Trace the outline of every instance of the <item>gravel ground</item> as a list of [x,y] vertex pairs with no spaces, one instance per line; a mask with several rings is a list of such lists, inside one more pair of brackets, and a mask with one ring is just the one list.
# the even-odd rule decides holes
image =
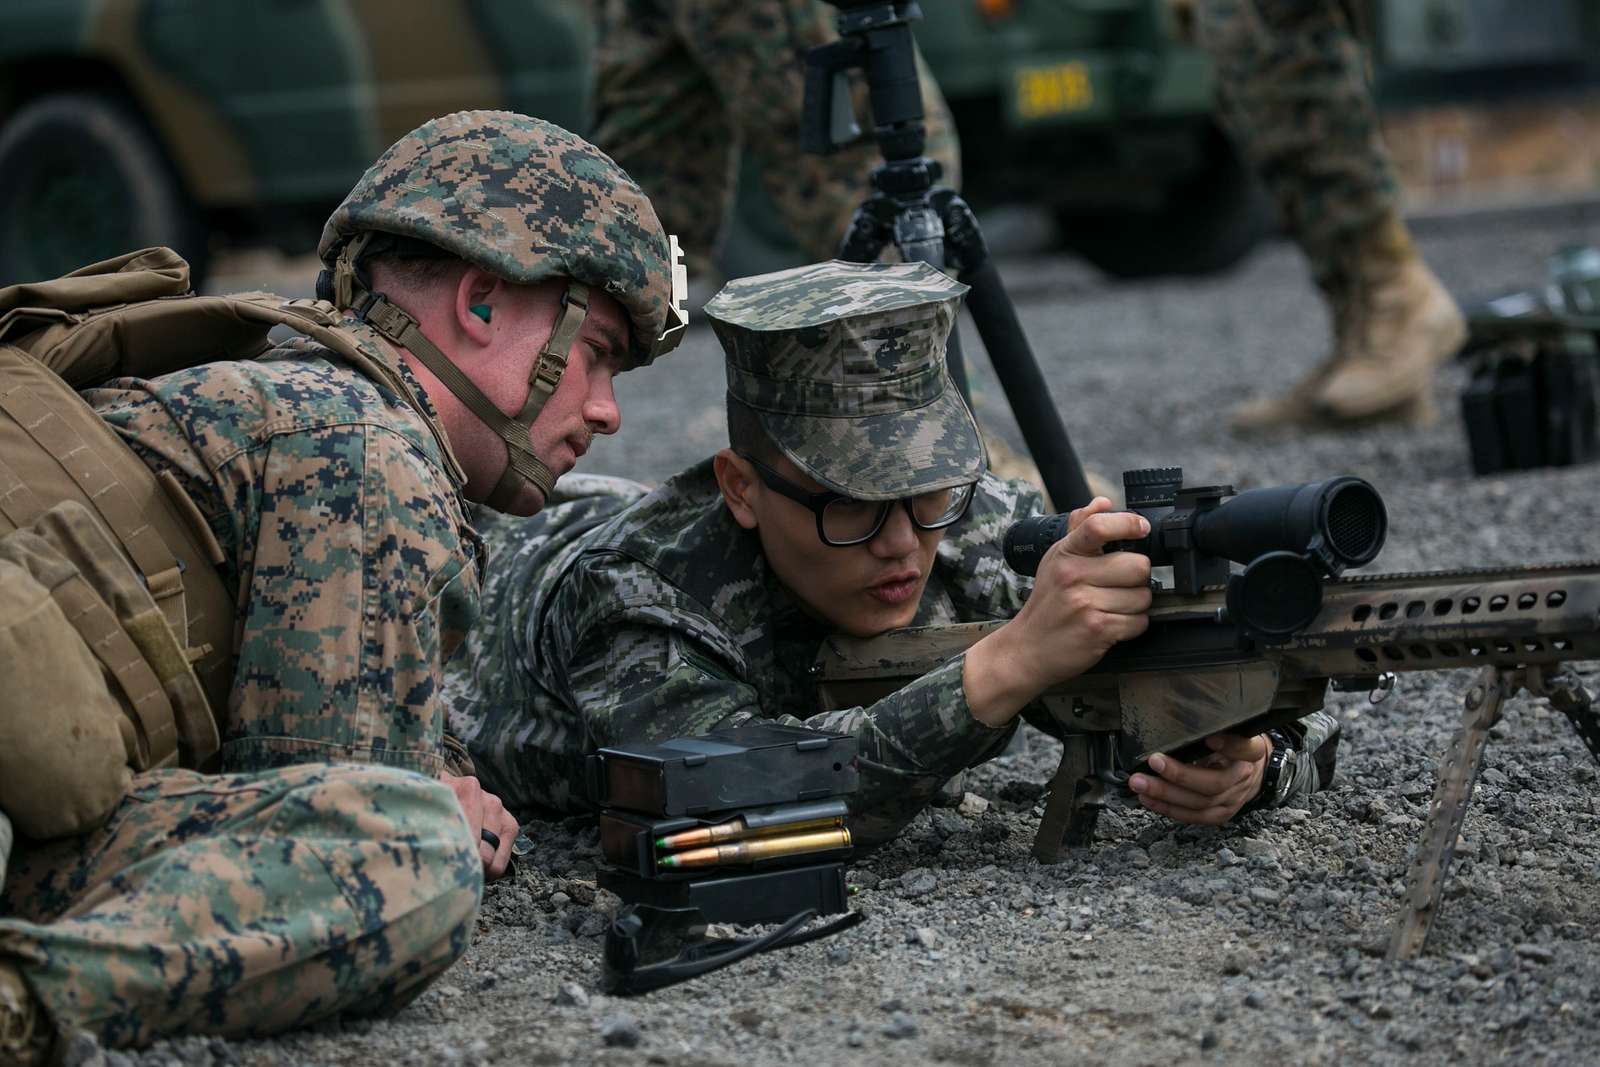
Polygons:
[[[1252,816],[1221,830],[1178,827],[1139,811],[1107,814],[1097,849],[1042,867],[1027,854],[1058,745],[1033,733],[1027,749],[969,774],[967,804],[922,815],[899,840],[851,868],[866,923],[847,933],[631,1002],[597,994],[599,935],[611,899],[594,889],[595,833],[580,821],[530,826],[539,849],[513,878],[488,889],[475,945],[456,969],[397,1018],[258,1042],[177,1041],[136,1056],[105,1055],[110,1064],[380,1065],[615,1063],[1059,1063],[1082,1057],[1116,1065],[1167,1062],[1593,1062],[1591,1023],[1600,1005],[1596,767],[1563,717],[1519,697],[1495,732],[1445,903],[1424,959],[1395,965],[1381,959],[1407,865],[1468,678],[1458,672],[1405,676],[1389,700],[1374,708],[1360,694],[1332,698],[1347,725],[1337,785],[1298,809]],[[1110,285],[1080,265],[1047,256],[1008,259],[1005,271],[1080,452],[1099,470],[1182,463],[1194,481],[1259,486],[1357,473],[1384,491],[1393,524],[1381,571],[1600,557],[1600,471],[1595,467],[1473,479],[1453,402],[1463,376],[1453,367],[1436,384],[1447,418],[1434,428],[1239,443],[1226,434],[1222,415],[1241,390],[1282,387],[1321,353],[1327,326],[1296,251],[1280,243],[1223,278],[1141,285]],[[698,328],[680,356],[620,384],[627,429],[594,449],[587,470],[658,479],[717,447],[722,431],[720,365],[710,333]],[[1423,231],[1424,250],[1453,290],[1469,297],[1537,281],[1544,256],[1565,240],[1600,242],[1600,209],[1579,207],[1517,216],[1436,220]],[[983,421],[1016,439],[997,386],[981,365],[975,381]]]

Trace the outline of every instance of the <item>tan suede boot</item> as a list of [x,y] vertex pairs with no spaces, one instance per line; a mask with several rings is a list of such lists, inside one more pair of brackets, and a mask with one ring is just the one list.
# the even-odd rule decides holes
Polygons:
[[1255,396],[1234,408],[1230,417],[1230,427],[1237,436],[1264,434],[1287,429],[1305,430],[1330,428],[1319,414],[1317,401],[1324,384],[1353,353],[1349,340],[1358,320],[1355,295],[1343,271],[1318,282],[1328,312],[1333,335],[1329,354],[1284,393]]
[[0,1062],[11,1067],[33,1067],[46,1063],[51,1041],[51,1034],[43,1012],[14,966],[0,961]]
[[1324,383],[1331,376],[1339,361],[1340,347],[1336,343],[1334,352],[1283,393],[1255,396],[1234,408],[1230,415],[1230,427],[1235,434],[1243,436],[1268,433],[1288,428],[1310,428],[1321,422],[1316,402]]
[[1399,217],[1390,212],[1354,245],[1352,318],[1347,327],[1346,356],[1321,384],[1313,400],[1318,416],[1338,422],[1393,422],[1424,425],[1437,417],[1430,390],[1435,370],[1455,355],[1467,336],[1464,319],[1452,298],[1422,259]]

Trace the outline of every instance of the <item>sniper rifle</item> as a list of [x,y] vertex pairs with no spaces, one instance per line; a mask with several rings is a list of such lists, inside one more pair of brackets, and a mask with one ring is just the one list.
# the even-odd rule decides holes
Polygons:
[[[1181,468],[1126,472],[1127,505],[1151,521],[1151,533],[1141,542],[1107,547],[1138,551],[1173,569],[1173,583],[1155,591],[1146,633],[1113,647],[1093,668],[1043,694],[1030,721],[1063,739],[1063,751],[1032,851],[1041,862],[1056,862],[1062,845],[1087,847],[1109,789],[1125,786],[1128,772],[1159,752],[1186,758],[1185,748],[1218,731],[1253,735],[1294,722],[1321,708],[1328,689],[1388,695],[1397,672],[1473,668],[1480,672],[1465,698],[1461,725],[1441,764],[1426,824],[1410,869],[1403,911],[1389,948],[1390,958],[1412,958],[1424,948],[1491,729],[1508,699],[1525,689],[1565,713],[1595,758],[1600,761],[1600,715],[1569,663],[1600,658],[1600,560],[1513,568],[1486,568],[1340,577],[1343,570],[1375,559],[1387,532],[1382,498],[1364,480],[1347,478],[1234,494],[1230,486],[1183,488]],[[833,637],[822,645],[816,669],[826,707],[868,704],[956,657],[1002,622],[912,628],[864,639]],[[1008,563],[1026,574],[1067,530],[1066,516],[1046,516],[1020,522],[1005,535]]]

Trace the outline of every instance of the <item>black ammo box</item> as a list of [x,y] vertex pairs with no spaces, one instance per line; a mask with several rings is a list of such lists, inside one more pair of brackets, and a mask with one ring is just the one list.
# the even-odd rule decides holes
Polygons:
[[855,792],[858,779],[853,738],[776,724],[759,724],[624,749],[607,748],[588,758],[589,795],[596,805],[660,817],[689,816],[821,799]]
[[809,908],[821,916],[848,912],[849,900],[842,862],[834,862],[751,873],[719,873],[691,880],[669,880],[638,877],[606,867],[599,872],[598,884],[626,901],[666,909],[695,908],[713,921],[740,924],[780,923]]
[[1474,472],[1481,475],[1546,466],[1568,466],[1600,459],[1600,318],[1560,315],[1535,307],[1524,314],[1501,317],[1483,310],[1469,315],[1470,339],[1463,353],[1472,367],[1471,380],[1461,393],[1461,409]]

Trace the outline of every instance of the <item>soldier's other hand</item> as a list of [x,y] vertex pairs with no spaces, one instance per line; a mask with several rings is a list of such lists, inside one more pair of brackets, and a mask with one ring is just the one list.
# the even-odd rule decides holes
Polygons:
[[[473,838],[477,840],[480,858],[483,862],[486,882],[497,880],[505,874],[510,863],[512,848],[519,830],[518,822],[505,808],[499,797],[484,789],[477,777],[463,777],[442,773],[439,780],[452,789],[468,821]],[[485,829],[497,838],[498,844],[492,847],[483,835]]]
[[967,652],[964,679],[969,706],[977,719],[996,728],[1009,722],[1020,708],[1050,686],[1077,676],[1098,661],[1112,645],[1143,633],[1148,625],[1150,563],[1146,556],[1129,552],[1102,553],[1105,544],[1144,537],[1150,529],[1147,519],[1130,512],[1114,512],[1110,500],[1100,497],[1069,515],[1069,533],[1046,552],[1040,562],[1031,595],[1015,619],[978,642]]
[[1193,824],[1218,825],[1225,823],[1260,792],[1271,744],[1266,735],[1247,737],[1229,734],[1216,734],[1205,739],[1211,753],[1194,763],[1187,764],[1162,754],[1153,755],[1148,762],[1154,774],[1137,773],[1130,777],[1129,784],[1145,808],[1180,822]]

